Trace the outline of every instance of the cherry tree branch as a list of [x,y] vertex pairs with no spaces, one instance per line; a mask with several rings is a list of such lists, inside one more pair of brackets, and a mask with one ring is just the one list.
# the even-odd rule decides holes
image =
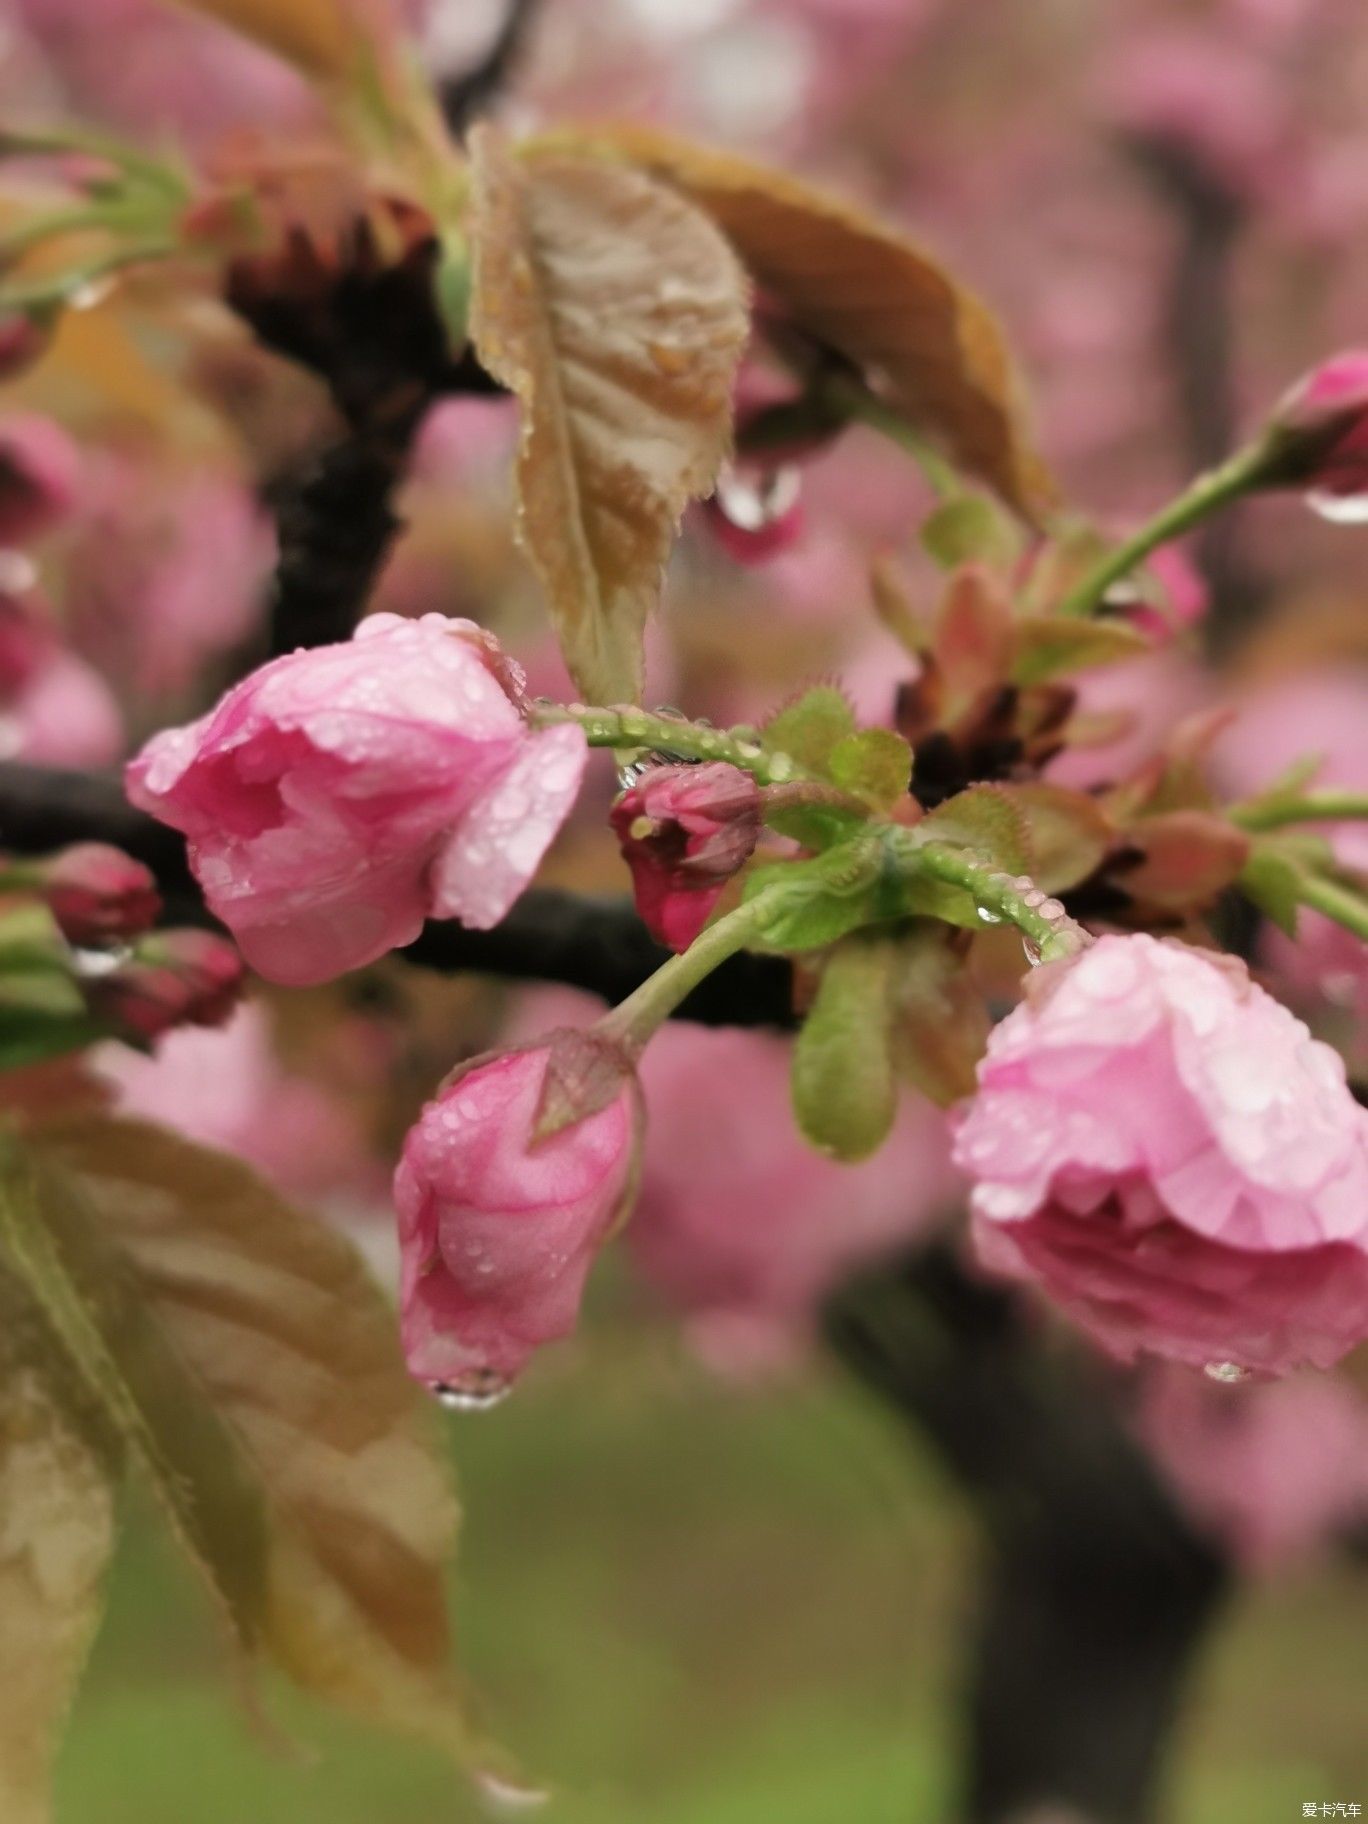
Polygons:
[[[579,988],[614,1004],[621,1002],[672,955],[652,939],[629,901],[543,888],[526,892],[501,924],[489,931],[471,931],[452,921],[433,921],[401,955],[412,964],[444,973],[471,971],[517,980],[550,982]],[[16,854],[45,853],[79,840],[110,842],[144,863],[157,878],[169,924],[214,924],[187,864],[181,836],[128,803],[116,777],[9,761],[0,763],[0,850]],[[709,1025],[779,1027],[793,1024],[791,968],[782,958],[742,954],[725,960],[681,1002],[673,1015]]]
[[1151,1818],[1163,1755],[1190,1667],[1229,1583],[1228,1568],[1213,1545],[1191,1529],[1118,1419],[1114,1388],[1092,1363],[1050,1345],[1014,1296],[969,1277],[947,1249],[934,1249],[859,1277],[832,1297],[825,1314],[826,1336],[845,1365],[931,1443],[972,1503],[991,1556],[967,1678],[969,1736],[961,1815],[971,1824],[1023,1824],[1027,1818],[1078,1820],[1078,1824],[1144,1824]]

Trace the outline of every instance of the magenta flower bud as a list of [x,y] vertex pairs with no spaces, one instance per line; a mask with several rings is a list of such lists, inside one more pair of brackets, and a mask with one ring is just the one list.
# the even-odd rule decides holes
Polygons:
[[118,849],[98,842],[71,846],[43,862],[36,871],[38,889],[66,938],[75,945],[96,946],[139,935],[150,928],[161,909],[161,898],[150,870]]
[[955,1162],[976,1181],[970,1198],[974,1238],[985,1266],[1042,1287],[1111,1352],[1127,1361],[1144,1351],[1204,1367],[1218,1379],[1239,1379],[1244,1370],[1281,1374],[1304,1362],[1326,1368],[1368,1336],[1368,1114],[1351,1096],[1340,1057],[1250,979],[1242,963],[1146,935],[1104,937],[1073,961],[1036,972],[1026,1000],[994,1029],[955,1143]]
[[592,1033],[565,1030],[532,1047],[476,1058],[452,1076],[407,1136],[394,1182],[402,1261],[401,1293],[403,1342],[411,1373],[454,1405],[491,1403],[520,1372],[537,1348],[574,1330],[586,1277],[595,1254],[626,1213],[635,1189],[642,1122],[641,1096],[629,1060]]
[[572,807],[588,752],[583,731],[570,723],[535,731],[527,724],[519,671],[480,628],[435,614],[413,621],[383,613],[365,619],[350,642],[282,656],[242,681],[202,721],[155,735],[126,770],[131,801],[187,835],[190,864],[212,909],[232,931],[252,967],[273,980],[300,986],[327,980],[413,940],[427,917],[454,917],[480,930],[497,924],[524,888]]
[[21,545],[49,528],[70,510],[76,497],[80,460],[75,444],[57,422],[37,414],[15,414],[0,421],[0,545]]
[[1330,496],[1353,497],[1368,492],[1368,350],[1349,350],[1331,358],[1307,374],[1287,392],[1274,410],[1269,429],[1270,477],[1275,485],[1300,485]]
[[128,961],[106,974],[97,974],[85,981],[86,999],[94,1015],[133,1037],[149,1040],[179,1025],[217,1026],[225,1022],[239,1001],[245,973],[242,957],[231,942],[205,931],[180,929],[161,932],[142,941]]
[[703,765],[664,765],[652,768],[616,801],[610,819],[632,874],[637,909],[654,936],[677,952],[687,949],[712,912],[728,880],[745,864],[755,847],[762,823],[760,790],[750,776],[734,766],[721,762]]

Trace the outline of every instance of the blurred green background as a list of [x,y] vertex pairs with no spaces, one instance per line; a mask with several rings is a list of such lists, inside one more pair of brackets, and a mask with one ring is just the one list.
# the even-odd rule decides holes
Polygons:
[[[558,1803],[536,1816],[577,1824],[935,1824],[948,1817],[956,1748],[954,1678],[975,1579],[973,1526],[930,1458],[835,1368],[757,1393],[717,1384],[655,1336],[606,1330],[550,1363],[493,1414],[444,1419],[467,1510],[455,1590],[461,1658],[487,1697],[503,1738],[557,1787]],[[286,1759],[256,1738],[232,1701],[203,1599],[146,1513],[133,1515],[118,1562],[109,1612],[59,1765],[58,1824],[439,1824],[485,1817],[439,1758],[364,1732],[272,1690],[272,1709],[313,1753]],[[1272,1824],[1301,1817],[1303,1800],[1368,1802],[1368,1612],[1362,1570],[1326,1567],[1243,1594],[1202,1663],[1169,1781],[1174,1824]]]

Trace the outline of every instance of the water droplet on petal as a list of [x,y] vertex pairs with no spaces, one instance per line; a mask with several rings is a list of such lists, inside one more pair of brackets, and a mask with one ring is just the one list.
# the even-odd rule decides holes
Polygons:
[[1230,1385],[1237,1384],[1251,1378],[1251,1370],[1231,1361],[1212,1361],[1204,1365],[1203,1371],[1207,1378],[1220,1384]]
[[1316,489],[1306,494],[1306,503],[1313,513],[1327,522],[1336,525],[1368,525],[1368,493],[1339,493],[1326,489]]
[[512,1390],[512,1381],[497,1370],[486,1368],[471,1368],[451,1379],[428,1382],[428,1390],[444,1409],[464,1413],[483,1412],[491,1409],[503,1401]]
[[740,532],[761,533],[784,519],[797,505],[802,491],[802,474],[795,464],[783,464],[767,470],[725,468],[718,477],[714,498],[723,517]]
[[549,1802],[551,1795],[547,1790],[518,1782],[504,1775],[480,1770],[473,1775],[474,1783],[487,1809],[498,1815],[518,1814],[538,1809]]

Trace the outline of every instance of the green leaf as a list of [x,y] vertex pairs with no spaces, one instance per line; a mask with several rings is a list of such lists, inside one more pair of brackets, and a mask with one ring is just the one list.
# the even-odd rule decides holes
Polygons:
[[930,514],[921,527],[921,541],[928,553],[942,568],[953,570],[966,563],[979,562],[998,564],[1010,561],[1017,548],[1017,540],[1003,516],[985,496],[974,494],[961,494],[943,502]]
[[832,782],[869,803],[876,810],[888,812],[907,794],[912,773],[913,755],[910,745],[894,731],[881,728],[869,728],[847,736],[836,744],[828,754],[827,769]]
[[761,730],[761,740],[768,751],[786,753],[808,770],[827,776],[831,755],[838,745],[856,732],[857,727],[853,711],[843,692],[834,685],[819,685],[811,688],[772,717]]
[[268,1658],[310,1692],[369,1720],[442,1747],[460,1762],[478,1750],[449,1661],[441,1562],[454,1530],[455,1510],[422,1402],[399,1357],[394,1314],[345,1238],[294,1211],[242,1164],[145,1124],[93,1119],[45,1134],[26,1149],[5,1145],[3,1251],[42,1309],[93,1399],[147,1476],[245,1653]]
[[1290,938],[1296,938],[1304,867],[1295,855],[1276,842],[1259,841],[1253,848],[1239,875],[1238,884],[1242,892],[1277,926]]
[[1041,781],[1004,785],[1000,789],[1020,808],[1025,818],[1033,881],[1047,893],[1055,894],[1067,890],[1092,874],[1104,859],[1116,834],[1110,819],[1095,798],[1069,788]]
[[51,1764],[56,1743],[98,1622],[103,1581],[113,1546],[117,1453],[100,1429],[42,1315],[11,1273],[0,1269],[0,1694],[0,1815],[7,1824],[49,1824]]
[[1022,686],[1037,685],[1087,669],[1142,656],[1152,650],[1151,642],[1138,630],[1122,620],[1083,619],[1065,616],[1034,616],[1018,622],[1016,656],[1011,669],[1011,681]]
[[755,935],[762,946],[787,952],[825,947],[859,926],[899,915],[900,881],[878,836],[859,836],[810,860],[779,863],[753,870],[747,878],[743,896],[747,903],[764,895],[765,909]]
[[974,785],[942,803],[915,826],[915,835],[921,842],[947,842],[972,851],[1000,870],[1016,876],[1030,869],[1029,834],[1025,815],[1006,789],[993,784]]
[[819,1150],[842,1161],[855,1162],[872,1154],[888,1135],[896,1112],[897,1088],[890,1049],[889,984],[897,943],[885,936],[858,936],[840,943],[826,962],[815,1000],[794,1047],[791,1081],[794,1110],[801,1133]]
[[974,1092],[978,1062],[984,1053],[990,1022],[984,996],[966,968],[967,946],[940,922],[919,921],[900,937],[890,984],[892,1053],[899,1075],[943,1108]]

